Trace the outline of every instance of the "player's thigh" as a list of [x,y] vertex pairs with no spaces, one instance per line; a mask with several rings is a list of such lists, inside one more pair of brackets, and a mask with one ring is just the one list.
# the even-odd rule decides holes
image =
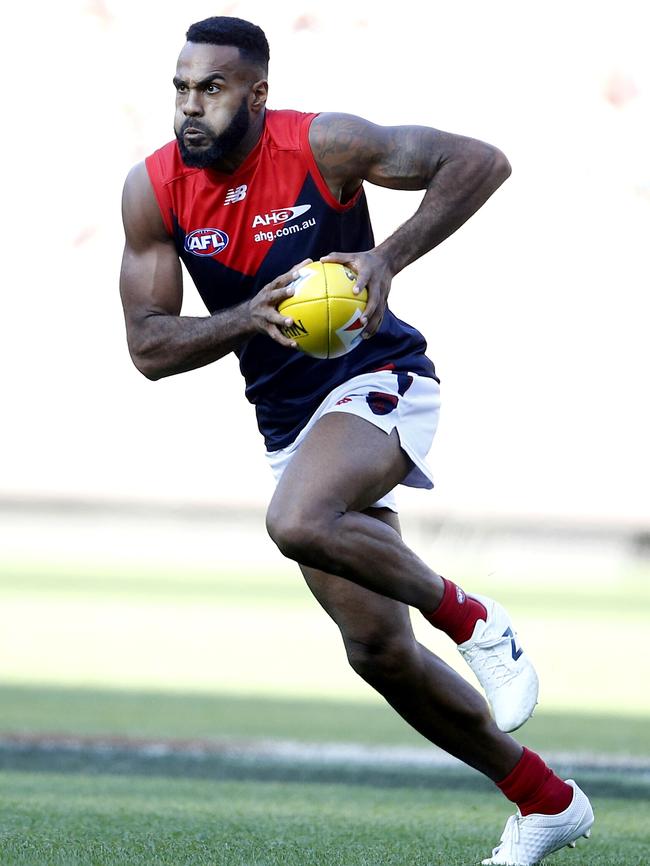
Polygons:
[[270,511],[278,510],[284,514],[313,506],[340,513],[350,510],[362,511],[383,497],[404,479],[411,466],[410,460],[401,447],[397,429],[388,434],[368,421],[353,414],[332,412],[319,419],[300,446],[283,473],[271,503]]

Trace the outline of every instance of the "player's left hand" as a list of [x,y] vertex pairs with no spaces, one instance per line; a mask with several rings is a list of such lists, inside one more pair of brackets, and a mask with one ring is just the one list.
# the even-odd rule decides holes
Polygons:
[[357,273],[357,280],[353,290],[356,295],[365,287],[368,292],[368,299],[364,315],[361,320],[364,325],[363,338],[368,339],[374,335],[380,326],[383,318],[393,275],[389,266],[388,260],[377,250],[364,251],[366,252],[346,253],[334,252],[321,258],[321,262],[331,262],[345,265]]

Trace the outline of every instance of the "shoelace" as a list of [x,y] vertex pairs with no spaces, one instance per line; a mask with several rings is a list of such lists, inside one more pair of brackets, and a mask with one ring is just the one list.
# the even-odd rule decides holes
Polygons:
[[510,846],[511,850],[510,853],[515,853],[512,849],[512,845],[518,845],[520,840],[520,823],[521,815],[516,814],[509,817],[507,821],[499,843],[492,853],[493,857],[500,853],[504,846]]
[[[505,683],[514,677],[516,673],[504,663],[500,648],[505,644],[510,645],[510,637],[502,637],[481,641],[477,641],[471,649],[466,650],[462,653],[477,674],[484,669],[501,684]],[[485,653],[490,649],[494,649],[493,653]]]

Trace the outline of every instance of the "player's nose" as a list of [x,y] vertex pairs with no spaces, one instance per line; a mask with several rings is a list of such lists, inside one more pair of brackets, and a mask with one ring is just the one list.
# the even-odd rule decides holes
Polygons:
[[191,117],[201,116],[203,114],[203,110],[200,95],[196,91],[190,90],[183,105],[183,111],[186,116]]

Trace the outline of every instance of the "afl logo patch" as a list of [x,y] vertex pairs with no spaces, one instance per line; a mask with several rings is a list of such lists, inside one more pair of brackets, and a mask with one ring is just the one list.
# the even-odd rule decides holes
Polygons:
[[229,242],[229,238],[227,234],[219,229],[209,228],[202,228],[193,231],[185,237],[184,248],[187,252],[203,257],[215,255],[223,251]]

